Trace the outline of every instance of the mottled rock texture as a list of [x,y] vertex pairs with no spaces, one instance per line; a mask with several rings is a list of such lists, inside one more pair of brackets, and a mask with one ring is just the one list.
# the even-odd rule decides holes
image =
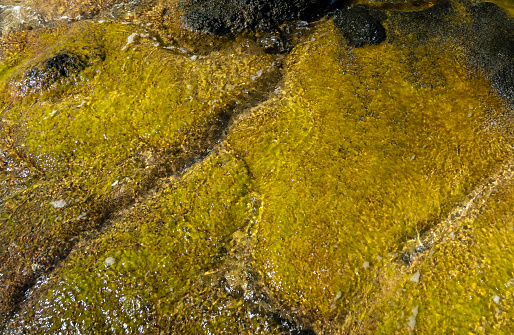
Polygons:
[[189,29],[214,34],[222,35],[230,33],[238,33],[249,30],[269,30],[278,26],[287,21],[299,19],[311,19],[322,13],[330,4],[330,0],[229,0],[225,1],[207,0],[186,0],[181,4],[184,11],[182,19],[183,26]]

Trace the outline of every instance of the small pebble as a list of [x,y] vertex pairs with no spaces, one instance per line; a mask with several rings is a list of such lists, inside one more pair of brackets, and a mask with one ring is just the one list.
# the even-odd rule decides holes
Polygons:
[[416,325],[416,319],[418,312],[419,306],[417,306],[412,309],[412,314],[408,319],[408,323],[407,325],[410,330],[414,330],[414,329]]
[[53,201],[49,203],[56,208],[62,208],[66,206],[67,202],[64,200],[56,200],[58,201]]
[[106,267],[108,267],[114,264],[115,262],[115,258],[113,257],[107,257],[104,262]]
[[417,272],[413,274],[410,278],[410,281],[417,283],[419,283],[420,273],[419,269]]

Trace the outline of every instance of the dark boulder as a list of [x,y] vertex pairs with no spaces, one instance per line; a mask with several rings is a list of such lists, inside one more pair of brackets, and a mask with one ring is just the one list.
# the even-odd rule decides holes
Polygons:
[[278,27],[281,23],[297,19],[309,20],[324,12],[331,4],[331,0],[226,0],[222,1],[216,0],[182,0],[181,5],[183,11],[182,22],[183,26],[187,29],[211,34],[222,35],[233,33],[239,33],[244,31],[257,30],[268,31]]
[[333,19],[336,26],[347,40],[349,45],[355,47],[361,47],[367,45],[374,45],[379,44],[386,39],[386,32],[380,21],[373,16],[369,8],[363,5],[355,5],[357,6],[350,7],[336,11]]

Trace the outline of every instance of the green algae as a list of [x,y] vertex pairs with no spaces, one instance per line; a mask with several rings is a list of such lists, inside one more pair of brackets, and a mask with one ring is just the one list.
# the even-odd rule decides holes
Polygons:
[[[378,326],[376,332],[385,334],[398,333],[406,333],[415,328],[417,334],[427,334],[442,329],[454,333],[474,333],[503,334],[512,332],[513,277],[512,240],[513,228],[512,209],[512,180],[505,185],[494,190],[486,205],[475,220],[468,220],[454,230],[414,267],[420,274],[419,284],[404,277],[393,286],[381,306],[373,311],[378,315],[373,322]],[[408,325],[411,309],[418,305],[418,312],[415,323]]]
[[[215,326],[212,330],[234,326],[235,321],[220,314],[208,323],[202,313],[194,314],[187,299],[192,299],[198,276],[214,267],[223,252],[223,247],[236,231],[244,232],[258,214],[259,207],[251,190],[252,181],[243,163],[225,152],[208,159],[187,173],[184,178],[142,204],[128,216],[87,246],[70,255],[59,282],[37,311],[39,317],[28,321],[36,323],[34,329],[53,331],[75,328],[109,333],[128,332],[148,332],[170,326],[176,332],[205,332]],[[210,301],[214,306],[220,302]],[[187,324],[178,323],[178,318]],[[52,316],[48,322],[45,316]]]
[[[141,28],[128,25],[87,22],[81,22],[38,33],[42,43],[27,46],[32,58],[21,58],[2,74],[1,124],[3,137],[1,142],[5,168],[2,175],[1,254],[4,261],[1,270],[6,281],[0,312],[10,311],[23,293],[21,288],[33,282],[37,274],[48,270],[51,264],[67,254],[81,233],[98,227],[115,211],[132,202],[153,187],[157,179],[180,172],[204,152],[212,149],[231,115],[243,103],[261,92],[276,76],[275,56],[237,53],[230,49],[203,57],[192,57],[178,51],[163,49],[150,33]],[[63,77],[32,89],[26,85],[32,68],[43,69],[46,60],[61,52],[77,55],[86,61],[87,66],[68,77]],[[55,208],[51,203],[63,200],[67,208]],[[23,252],[16,252],[19,240],[24,240]]]
[[232,149],[247,163],[264,201],[263,212],[256,244],[256,263],[279,298],[288,304],[305,308],[318,317],[349,313],[360,308],[360,298],[372,288],[376,269],[384,264],[376,258],[383,258],[402,249],[402,244],[428,229],[506,157],[507,146],[501,135],[486,126],[486,119],[501,109],[501,103],[489,90],[490,84],[482,78],[468,76],[452,52],[433,46],[399,50],[388,44],[351,50],[345,47],[341,37],[330,22],[324,22],[313,34],[311,40],[297,46],[290,55],[287,78],[283,90],[274,100],[245,118],[233,130],[228,139]]
[[[230,112],[232,105],[249,91],[250,77],[271,68],[272,57],[222,54],[206,59],[194,60],[157,47],[151,37],[139,38],[132,27],[121,25],[95,24],[85,23],[76,26],[62,38],[62,29],[55,31],[49,39],[58,37],[51,50],[36,57],[33,64],[63,50],[82,55],[93,62],[94,57],[106,60],[95,59],[93,64],[70,80],[63,80],[63,85],[48,90],[35,97],[31,96],[4,112],[3,117],[13,123],[22,124],[30,130],[23,136],[35,157],[41,157],[42,168],[62,170],[63,166],[73,170],[72,159],[82,166],[96,166],[107,156],[127,158],[128,152],[142,145],[150,149],[161,150],[184,145],[186,134],[204,132],[210,121],[223,112]],[[11,81],[9,86],[12,96],[18,96],[17,86]],[[27,106],[33,104],[36,98],[37,103],[26,112]],[[134,45],[128,43],[133,33]],[[112,162],[115,167],[118,161],[115,157]],[[116,145],[111,143],[115,137]]]
[[[422,285],[427,278],[441,286],[421,289],[406,276],[401,288],[391,289],[397,300],[391,305],[375,307],[368,300],[377,299],[380,279],[397,277],[398,252],[418,248],[423,237],[506,158],[508,142],[495,128],[494,118],[503,111],[501,102],[489,91],[490,83],[481,77],[470,77],[460,63],[461,51],[441,45],[423,46],[410,40],[401,48],[387,44],[350,50],[331,22],[322,21],[289,57],[283,89],[262,106],[242,114],[225,143],[227,152],[215,153],[151,199],[132,207],[132,201],[211,151],[234,111],[247,107],[252,95],[276,80],[275,56],[237,53],[234,48],[199,57],[175,48],[163,51],[160,37],[135,26],[84,22],[48,32],[29,63],[24,58],[4,68],[3,129],[14,134],[10,159],[27,168],[33,175],[20,190],[12,191],[2,199],[1,260],[10,259],[7,268],[23,260],[9,286],[24,286],[73,247],[76,240],[83,239],[54,279],[50,279],[48,294],[26,303],[20,322],[27,332],[88,331],[111,333],[283,333],[282,325],[298,319],[284,320],[285,311],[302,314],[322,332],[335,321],[338,332],[358,331],[357,323],[369,331],[405,332],[414,307],[419,306],[416,330],[454,329],[457,333],[469,316],[474,331],[497,329],[510,321],[511,288],[500,292],[492,289],[512,279],[510,265],[501,262],[502,254],[488,254],[508,272],[496,269],[489,284],[480,285],[468,276],[458,278],[477,289],[478,305],[455,304],[444,295],[456,286],[446,283],[444,275],[452,271],[453,253],[471,258],[475,244],[445,244],[433,255],[437,262],[420,265]],[[91,63],[83,70],[39,90],[19,92],[26,72],[62,50],[80,55]],[[121,219],[98,235],[83,236],[100,225],[116,210],[128,205]],[[467,243],[474,238],[480,246],[486,238],[468,234],[462,239]],[[452,303],[453,320],[443,312]],[[484,243],[490,248],[500,231]],[[474,259],[472,267],[488,268]],[[430,279],[425,274],[437,268]],[[290,331],[304,328],[288,325]],[[414,303],[429,299],[428,305]]]

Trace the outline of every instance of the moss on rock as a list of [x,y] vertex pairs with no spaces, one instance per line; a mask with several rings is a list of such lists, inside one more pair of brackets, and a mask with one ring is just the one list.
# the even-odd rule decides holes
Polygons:
[[[81,232],[100,226],[117,210],[133,202],[154,186],[157,179],[178,173],[211,149],[220,138],[232,114],[244,103],[259,96],[270,82],[274,82],[278,72],[277,56],[237,53],[230,49],[208,56],[193,56],[162,48],[154,35],[141,28],[128,25],[84,22],[37,33],[43,43],[31,45],[31,58],[23,58],[10,67],[8,57],[4,62],[8,67],[2,75],[2,132],[5,136],[0,141],[3,160],[2,188],[2,230],[6,235],[1,239],[2,256],[10,260],[2,263],[1,271],[10,283],[4,286],[1,311],[8,312],[38,274],[47,270],[49,265],[67,254]],[[48,64],[64,53],[83,60],[69,75],[62,75]],[[37,78],[40,82],[35,89],[29,89],[26,82],[37,68],[40,74],[53,71],[50,75]],[[26,252],[15,252],[8,246],[20,239],[24,240]],[[47,267],[31,266],[49,250]],[[77,218],[87,212],[87,224]],[[50,206],[62,200],[67,206]],[[60,228],[48,223],[57,221]],[[76,210],[67,207],[71,203]]]
[[191,305],[190,300],[204,299],[205,290],[209,290],[210,283],[203,284],[198,281],[200,275],[214,269],[222,257],[228,241],[237,230],[243,234],[259,212],[257,196],[251,192],[252,181],[243,163],[225,152],[208,159],[187,173],[184,178],[140,205],[129,215],[93,241],[72,254],[64,267],[62,277],[56,279],[48,297],[35,306],[36,316],[30,307],[26,312],[26,330],[54,332],[67,329],[87,330],[92,329],[105,333],[132,332],[149,333],[165,329],[181,332],[199,332],[224,328],[236,330],[239,321],[229,317],[231,309],[238,306],[223,306],[224,302],[210,301],[213,306],[224,307],[227,311],[216,314],[212,308],[209,312],[215,315],[206,324],[200,306]]
[[[328,18],[307,27],[287,59],[285,78],[269,100],[255,107],[279,81],[281,57],[246,47],[247,36],[216,40],[212,49],[202,49],[201,36],[191,40],[192,50],[182,48],[189,35],[179,36],[176,15],[161,9],[176,2],[160,1],[147,17],[169,19],[154,30],[126,24],[79,22],[65,27],[16,35],[23,47],[10,47],[0,66],[2,91],[0,157],[2,166],[0,202],[0,310],[3,319],[19,307],[7,331],[21,333],[91,331],[109,333],[320,333],[399,332],[465,329],[492,332],[509,328],[512,274],[509,257],[493,249],[495,242],[510,249],[510,186],[505,186],[484,208],[478,219],[456,230],[440,245],[429,239],[479,186],[508,158],[511,141],[498,125],[508,107],[491,90],[491,82],[479,75],[471,75],[463,62],[475,49],[462,42],[473,23],[465,4],[447,1],[421,14],[388,14],[384,24],[388,37],[382,44],[354,49]],[[70,74],[53,76],[36,90],[23,90],[33,68],[42,69],[62,54],[75,55],[81,62]],[[458,22],[462,36],[448,36],[449,17]],[[436,25],[417,31],[416,23]]]
[[402,50],[386,44],[349,50],[331,22],[323,22],[308,40],[294,49],[289,60],[287,78],[282,91],[274,100],[242,120],[228,138],[232,148],[248,165],[264,202],[256,245],[256,263],[275,293],[288,304],[305,308],[318,317],[350,313],[360,308],[362,296],[373,286],[375,269],[383,265],[381,260],[402,249],[403,241],[416,236],[431,227],[495,167],[505,159],[508,146],[498,133],[487,127],[487,118],[501,110],[502,103],[489,91],[490,83],[479,77],[469,77],[454,53],[443,48],[416,46]]
[[[414,266],[413,270],[402,277],[389,289],[381,303],[374,307],[368,314],[373,321],[368,323],[376,327],[374,331],[381,334],[401,334],[415,331],[420,334],[429,334],[443,328],[446,332],[502,334],[512,332],[513,302],[513,261],[511,252],[513,235],[512,198],[512,180],[505,185],[495,190],[477,217],[464,220],[461,225],[447,232],[441,242],[418,262]],[[419,273],[418,280],[413,282],[412,273]],[[413,309],[417,311],[414,316]]]

